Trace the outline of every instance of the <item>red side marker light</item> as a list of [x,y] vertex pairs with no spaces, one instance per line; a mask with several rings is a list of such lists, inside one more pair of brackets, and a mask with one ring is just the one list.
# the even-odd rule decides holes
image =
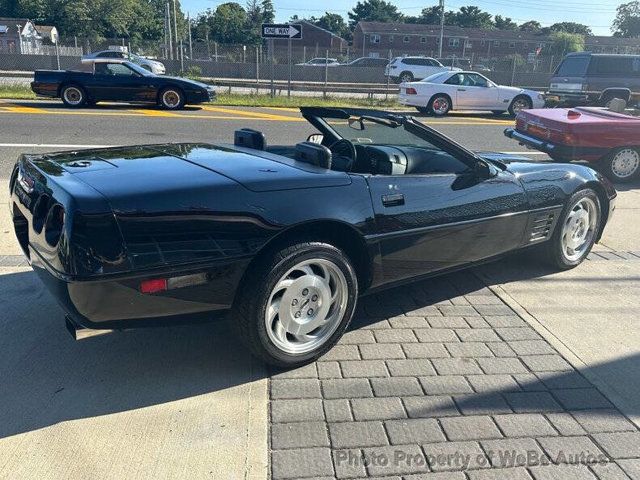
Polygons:
[[568,120],[569,119],[576,119],[580,117],[581,115],[581,113],[577,111],[573,110],[569,110],[567,113]]
[[406,88],[406,94],[411,95],[415,95],[417,94],[417,90],[415,88],[409,87],[410,88]]
[[167,290],[167,279],[152,279],[144,281],[140,284],[140,292],[142,293],[149,294]]

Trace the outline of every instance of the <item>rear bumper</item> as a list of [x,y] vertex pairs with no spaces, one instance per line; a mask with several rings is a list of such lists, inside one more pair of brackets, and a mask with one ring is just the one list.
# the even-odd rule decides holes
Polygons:
[[58,84],[39,82],[33,81],[30,85],[32,90],[35,94],[39,96],[52,97],[58,97]]
[[544,96],[546,105],[555,105],[574,106],[587,105],[596,102],[598,98],[592,94],[584,92],[577,92],[573,93],[565,92],[547,92]]
[[554,159],[568,161],[576,160],[597,161],[609,152],[607,148],[585,147],[564,145],[542,140],[532,136],[520,132],[513,128],[508,128],[504,130],[504,135],[519,142],[520,144],[528,147],[548,154]]
[[[202,320],[211,317],[217,313],[224,313],[231,308],[239,274],[229,277],[229,269],[235,266],[225,265],[202,267],[186,267],[182,270],[143,272],[115,278],[106,277],[87,280],[75,279],[61,274],[51,267],[33,247],[29,245],[29,257],[32,268],[74,323],[84,328],[117,329],[176,324]],[[208,280],[205,284],[148,294],[140,292],[139,287],[141,282],[148,279],[191,274],[205,272]],[[238,273],[247,266],[237,264]]]

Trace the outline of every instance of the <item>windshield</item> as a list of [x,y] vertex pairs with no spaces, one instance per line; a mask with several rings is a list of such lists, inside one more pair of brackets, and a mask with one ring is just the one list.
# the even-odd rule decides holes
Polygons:
[[574,56],[570,57],[566,57],[563,61],[559,66],[555,74],[558,76],[583,76],[586,74],[588,66],[590,61],[590,57],[586,56]]
[[404,124],[383,119],[378,119],[363,117],[351,117],[348,119],[324,119],[335,132],[341,137],[350,141],[355,144],[389,145],[398,146],[409,146],[429,148],[435,148],[434,145],[406,129]]
[[421,81],[421,82],[428,83],[440,83],[446,79],[447,77],[451,75],[451,72],[446,71],[448,72],[439,72],[435,74],[429,76],[422,80]]
[[122,62],[124,63],[130,68],[142,76],[155,76],[155,74],[154,74],[148,70],[147,70],[132,62]]

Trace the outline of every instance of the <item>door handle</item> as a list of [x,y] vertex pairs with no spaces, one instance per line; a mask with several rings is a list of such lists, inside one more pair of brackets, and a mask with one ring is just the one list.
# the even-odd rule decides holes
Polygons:
[[467,90],[463,88],[459,88],[456,90],[461,91],[465,91]]
[[405,205],[404,195],[400,193],[397,194],[382,195],[382,204],[387,207]]

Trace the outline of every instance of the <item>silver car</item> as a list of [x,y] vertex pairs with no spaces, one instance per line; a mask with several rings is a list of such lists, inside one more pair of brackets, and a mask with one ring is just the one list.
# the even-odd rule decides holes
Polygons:
[[166,73],[165,65],[155,60],[148,59],[138,55],[118,50],[105,50],[103,51],[94,52],[83,56],[82,59],[85,60],[99,58],[115,58],[128,60],[150,71],[155,74],[162,75]]

